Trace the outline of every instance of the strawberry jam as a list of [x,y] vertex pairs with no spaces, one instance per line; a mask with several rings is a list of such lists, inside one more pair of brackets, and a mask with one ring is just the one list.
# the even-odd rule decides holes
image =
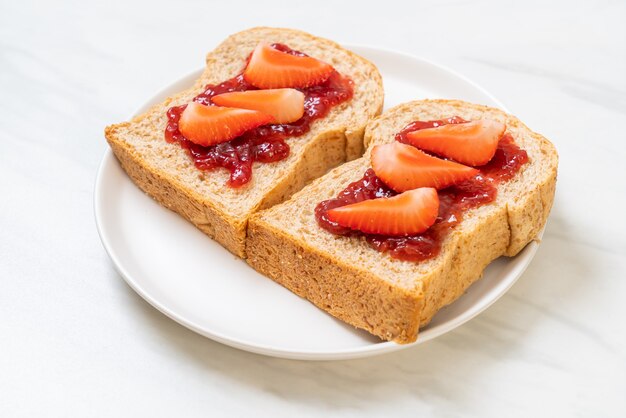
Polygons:
[[[266,163],[279,161],[287,157],[290,150],[285,138],[302,136],[309,131],[312,123],[316,120],[324,117],[335,106],[351,99],[353,95],[353,81],[334,71],[326,81],[315,86],[299,89],[305,96],[303,117],[293,123],[266,125],[250,130],[238,137],[227,142],[207,147],[198,145],[186,139],[179,130],[178,123],[181,115],[186,105],[171,107],[167,113],[168,122],[165,131],[165,139],[169,142],[177,142],[189,155],[199,170],[210,170],[220,166],[230,171],[228,185],[232,187],[240,187],[249,182],[252,176],[252,166],[255,161]],[[208,106],[214,105],[210,99],[216,95],[229,92],[252,90],[258,89],[245,81],[242,73],[235,77],[216,85],[207,85],[204,91],[192,100]],[[292,55],[307,56],[303,53],[293,50],[283,44],[272,44],[273,48]]]
[[[440,203],[437,220],[428,230],[420,234],[408,236],[388,236],[363,233],[346,228],[330,220],[327,215],[328,210],[369,199],[394,196],[398,194],[390,188],[378,178],[372,169],[368,169],[361,179],[349,185],[336,198],[320,202],[314,210],[319,225],[330,232],[339,235],[364,236],[369,245],[380,252],[388,252],[393,258],[411,261],[421,261],[434,257],[439,253],[443,240],[454,227],[461,222],[466,211],[492,202],[497,198],[497,183],[511,179],[528,160],[527,153],[516,145],[508,132],[499,141],[495,155],[486,165],[477,167],[481,172],[471,179],[438,191]],[[448,119],[423,122],[413,122],[396,135],[396,141],[405,142],[406,134],[416,130],[436,127],[447,124],[468,122],[458,117]]]

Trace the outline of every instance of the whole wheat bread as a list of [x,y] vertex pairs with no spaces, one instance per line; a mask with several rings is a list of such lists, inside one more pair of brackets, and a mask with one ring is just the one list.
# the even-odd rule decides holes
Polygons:
[[[248,223],[247,261],[254,268],[338,318],[384,339],[404,343],[415,341],[419,328],[425,326],[440,308],[454,301],[475,281],[480,278],[485,267],[497,257],[515,255],[542,230],[551,208],[555,189],[558,158],[556,150],[548,140],[527,128],[520,120],[497,109],[459,101],[426,100],[401,104],[368,123],[365,134],[366,152],[364,157],[337,167],[296,194],[286,202],[255,214]],[[497,198],[493,203],[468,211],[463,220],[444,240],[440,254],[434,258],[423,262],[400,261],[371,248],[362,237],[337,236],[318,227],[313,210],[320,201],[333,198],[350,183],[359,179],[370,165],[369,154],[373,144],[393,142],[395,134],[412,121],[441,119],[458,115],[466,120],[493,119],[505,122],[516,143],[528,153],[529,161],[512,179],[499,185]]]
[[[259,27],[241,32],[229,37],[206,57],[206,68],[198,80],[188,89],[152,107],[146,112],[130,121],[109,126],[105,130],[106,139],[124,169],[138,186],[164,206],[180,214],[236,255],[244,257],[247,220],[252,213],[285,200],[311,180],[320,176],[339,163],[359,157],[363,151],[363,134],[366,123],[381,112],[383,101],[383,87],[379,72],[373,64],[333,42],[296,30]],[[246,58],[260,41],[284,44],[330,64],[342,74],[350,77],[354,82],[354,95],[352,99],[333,108],[327,116],[312,123],[310,131],[303,136],[286,139],[291,149],[289,156],[282,161],[268,164],[254,163],[253,178],[247,185],[237,189],[226,186],[228,172],[224,169],[200,172],[178,144],[167,143],[164,139],[164,131],[167,121],[166,113],[169,107],[187,103],[204,90],[204,85],[220,83],[237,75],[242,71]]]

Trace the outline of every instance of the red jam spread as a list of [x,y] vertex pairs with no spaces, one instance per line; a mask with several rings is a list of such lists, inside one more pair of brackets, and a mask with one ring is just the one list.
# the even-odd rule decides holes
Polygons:
[[[232,187],[240,187],[249,182],[252,176],[252,166],[254,161],[265,163],[280,161],[288,156],[290,151],[289,145],[285,142],[286,138],[300,136],[308,132],[313,121],[325,117],[334,106],[353,98],[353,81],[335,71],[324,83],[299,90],[305,94],[304,109],[304,116],[295,122],[286,124],[264,125],[249,131],[231,141],[208,147],[198,145],[186,139],[179,130],[178,122],[186,105],[171,107],[167,113],[168,121],[165,131],[165,139],[169,142],[177,142],[189,155],[199,170],[210,170],[217,167],[226,168],[230,173],[228,185]],[[237,91],[256,90],[257,88],[246,82],[242,73],[235,77],[216,85],[206,85],[204,92],[195,97],[193,101],[209,106],[213,105],[210,98],[219,94]],[[272,44],[273,48],[293,55],[306,56],[305,54],[291,49],[284,44]]]
[[[461,222],[466,211],[492,202],[497,198],[497,183],[511,179],[528,160],[528,154],[515,144],[511,135],[507,132],[500,140],[494,157],[486,165],[478,167],[480,174],[459,184],[438,191],[440,203],[438,217],[434,224],[425,232],[417,235],[396,237],[392,236],[366,234],[343,227],[328,219],[327,213],[330,209],[370,199],[395,196],[397,193],[384,184],[375,174],[372,169],[368,169],[361,179],[349,185],[336,198],[320,202],[314,211],[319,225],[330,232],[339,235],[363,235],[371,247],[382,252],[388,252],[393,258],[411,261],[421,261],[434,257],[439,253],[443,240],[456,225]],[[430,128],[453,123],[463,123],[468,122],[458,117],[448,119],[423,122],[413,122],[396,135],[396,140],[404,142],[407,133],[421,129]]]

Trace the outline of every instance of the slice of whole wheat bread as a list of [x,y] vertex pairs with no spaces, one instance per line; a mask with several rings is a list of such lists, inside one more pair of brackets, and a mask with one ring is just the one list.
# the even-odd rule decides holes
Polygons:
[[[130,121],[109,126],[105,130],[105,137],[124,169],[138,186],[164,206],[180,214],[236,255],[244,257],[246,228],[249,216],[259,209],[269,207],[284,200],[303,187],[309,181],[322,175],[329,169],[345,161],[359,157],[363,151],[363,135],[365,126],[370,119],[381,112],[383,101],[382,79],[376,67],[368,61],[333,42],[296,30],[259,27],[240,32],[229,37],[206,57],[206,69],[192,87],[152,107],[146,112]],[[286,139],[291,149],[289,156],[282,161],[268,164],[254,163],[252,180],[243,187],[235,189],[227,186],[228,172],[224,168],[200,172],[178,144],[167,143],[164,138],[164,130],[167,122],[166,113],[169,107],[187,103],[204,90],[205,85],[220,83],[237,75],[242,71],[247,57],[260,41],[284,44],[330,64],[338,71],[354,80],[354,95],[352,99],[333,108],[327,116],[312,123],[310,131],[303,136]]]
[[[515,255],[542,230],[551,208],[555,189],[558,155],[552,144],[542,136],[532,131],[516,118],[497,109],[459,101],[425,100],[402,104],[386,112],[368,124],[365,134],[366,151],[364,157],[339,166],[294,195],[290,200],[254,215],[248,224],[247,261],[252,267],[340,319],[384,339],[404,343],[415,341],[419,328],[427,324],[438,310],[458,298],[475,281],[480,278],[485,267],[497,257]],[[499,185],[497,198],[493,203],[468,211],[459,225],[445,238],[439,255],[423,262],[400,261],[371,248],[362,237],[337,236],[319,227],[314,214],[315,207],[320,201],[333,198],[350,183],[359,179],[370,165],[369,156],[372,145],[394,141],[394,135],[409,123],[416,120],[435,120],[459,115],[466,120],[493,119],[505,122],[516,143],[529,154],[529,161],[512,179]]]

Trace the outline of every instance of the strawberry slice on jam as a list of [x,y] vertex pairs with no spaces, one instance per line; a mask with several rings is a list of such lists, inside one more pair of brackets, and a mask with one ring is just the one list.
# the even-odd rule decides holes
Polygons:
[[305,95],[296,89],[288,88],[281,89],[253,90],[225,93],[214,96],[211,100],[217,105],[259,111],[273,116],[274,119],[272,123],[282,124],[295,122],[303,116]]
[[439,208],[439,200],[437,192],[434,188],[421,188],[404,192],[395,196],[367,200],[331,209],[327,213],[328,219],[344,227],[370,234],[377,234],[391,236],[405,236],[417,234],[424,232],[436,221]]
[[243,75],[246,81],[255,86],[262,89],[269,89],[290,87],[305,88],[317,85],[326,81],[334,71],[332,66],[324,62],[308,56],[295,55],[280,51],[265,43],[260,43],[253,52]]
[[465,123],[449,124],[437,127],[417,130],[406,134],[406,142],[420,149],[431,152],[444,157],[450,158],[460,163],[475,166],[480,166],[489,162],[495,154],[499,141],[506,129],[506,125],[502,122],[491,120],[478,120]]
[[274,117],[268,114],[259,111],[215,106],[207,106],[194,102],[190,102],[181,114],[178,126],[181,134],[190,141],[198,145],[205,146],[215,145],[221,143],[229,141],[241,135],[245,132],[256,127],[267,124],[273,121]]
[[397,192],[401,192],[422,187],[433,187],[437,189],[441,189],[466,180],[478,174],[478,170],[464,165],[431,156],[411,146],[397,142],[376,146],[372,149],[371,162],[374,172],[384,183]]

